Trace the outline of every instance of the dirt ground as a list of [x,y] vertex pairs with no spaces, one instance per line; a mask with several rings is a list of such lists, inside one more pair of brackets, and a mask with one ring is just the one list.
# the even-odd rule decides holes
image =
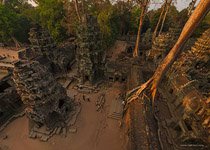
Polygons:
[[[125,149],[123,131],[119,126],[119,120],[108,118],[108,114],[112,100],[116,98],[121,91],[123,85],[119,83],[114,83],[107,88],[107,90],[105,86],[99,93],[93,94],[85,94],[86,97],[90,98],[90,102],[82,100],[82,95],[84,94],[79,93],[71,87],[68,88],[72,89],[69,91],[70,95],[77,95],[76,100],[81,102],[82,108],[81,112],[78,117],[77,121],[74,127],[78,131],[75,133],[68,133],[66,138],[60,135],[56,135],[51,138],[48,142],[42,142],[37,139],[32,139],[28,138],[28,120],[26,116],[17,119],[8,125],[5,130],[0,133],[0,147],[4,150],[108,150],[121,150]],[[105,104],[102,110],[98,113],[96,110],[95,102],[100,95],[105,92],[107,92],[105,96],[106,100]]]

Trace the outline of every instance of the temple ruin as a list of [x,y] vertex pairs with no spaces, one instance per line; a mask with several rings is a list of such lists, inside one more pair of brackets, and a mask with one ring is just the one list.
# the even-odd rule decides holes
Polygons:
[[180,32],[180,30],[176,28],[170,28],[168,32],[164,33],[162,33],[157,37],[153,40],[152,44],[152,48],[148,51],[147,51],[146,55],[146,59],[149,61],[153,61],[154,63],[154,64],[158,65],[165,57],[169,51],[175,43],[178,38],[178,36]]
[[66,71],[71,65],[74,60],[75,50],[75,46],[72,42],[70,43],[72,44],[67,47],[58,47],[53,40],[48,31],[44,29],[40,26],[38,25],[36,25],[32,28],[31,29],[29,35],[30,35],[29,40],[31,43],[31,48],[29,58],[34,54],[44,57],[42,60],[45,59],[45,65],[47,61],[48,61],[50,65],[48,68],[53,72],[56,73],[61,72],[65,73]]
[[85,20],[87,21],[79,27],[77,35],[78,39],[77,40],[77,47],[76,58],[78,70],[78,74],[80,77],[80,82],[83,83],[86,81],[93,83],[98,79],[103,78],[104,74],[104,67],[106,59],[105,52],[102,46],[101,36],[100,34],[99,27],[97,24],[97,20],[93,16],[87,15]]
[[15,64],[15,68],[13,72],[13,77],[17,90],[20,95],[23,102],[26,106],[26,111],[27,115],[33,122],[39,126],[45,125],[49,128],[54,128],[58,126],[64,126],[64,122],[68,115],[69,111],[71,111],[71,100],[67,95],[65,89],[59,84],[55,80],[52,74],[47,71],[46,67],[42,66],[37,61],[27,62],[22,61]]
[[[129,136],[131,149],[143,149],[150,145],[154,149],[185,149],[190,144],[194,144],[194,149],[207,148],[209,143],[209,108],[208,91],[209,87],[208,80],[208,75],[209,49],[210,41],[207,36],[210,34],[208,28],[203,34],[194,44],[191,49],[187,50],[181,55],[167,74],[160,86],[154,110],[154,118],[152,118],[150,113],[153,108],[151,106],[149,97],[145,96],[139,97],[138,102],[136,101],[131,104],[127,118],[130,118],[128,128],[131,130]],[[145,77],[138,72],[139,80],[135,82],[142,82],[146,81]],[[141,122],[135,121],[138,116],[146,117],[145,122]],[[153,71],[153,67],[149,68],[150,65],[141,69],[145,75],[144,71]],[[138,143],[144,142],[144,136],[149,138],[149,143],[142,145]],[[149,135],[141,129],[148,125]],[[165,54],[166,48],[158,54]],[[163,35],[161,35],[154,40],[162,39]],[[157,56],[155,51],[154,46],[151,51]],[[139,84],[130,82],[130,87],[134,84]],[[129,79],[131,81],[134,76],[133,74]],[[155,58],[152,63],[157,63]],[[142,124],[139,128],[137,124]],[[154,143],[150,141],[153,139]],[[144,103],[140,103],[141,100]]]
[[[53,23],[54,28],[65,28],[68,33],[62,38],[54,39],[52,30],[47,25],[31,22],[31,26],[26,43],[17,44],[13,38],[14,44],[0,43],[0,150],[26,149],[33,150],[41,149],[50,150],[65,150],[69,149],[76,150],[186,150],[210,150],[210,81],[210,28],[209,23],[203,28],[199,27],[199,31],[194,30],[191,36],[190,23],[182,30],[186,17],[194,12],[196,0],[192,0],[189,7],[181,13],[172,5],[174,1],[167,1],[157,10],[150,11],[147,6],[151,1],[141,1],[139,6],[131,2],[118,1],[114,4],[110,1],[67,1],[69,2],[59,1],[63,5],[67,4],[63,11],[69,10],[68,14],[59,14],[64,16],[59,22],[61,26]],[[140,18],[136,15],[141,11]],[[53,16],[56,22],[57,16]],[[102,2],[105,7],[101,7]],[[71,11],[73,7],[75,12]]]

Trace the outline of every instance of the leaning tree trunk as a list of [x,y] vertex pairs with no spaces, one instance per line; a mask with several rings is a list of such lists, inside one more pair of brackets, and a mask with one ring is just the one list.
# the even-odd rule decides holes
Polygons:
[[81,21],[81,16],[80,16],[78,4],[78,0],[74,0],[76,13],[77,13],[78,20]]
[[139,46],[141,34],[141,30],[143,25],[144,18],[147,7],[148,2],[147,0],[146,4],[142,4],[142,8],[140,17],[139,21],[139,25],[138,30],[136,42],[133,54],[133,57],[138,57],[139,55]]
[[166,1],[165,1],[162,7],[162,10],[157,24],[154,31],[153,36],[153,38],[154,40],[157,35],[157,32],[161,22],[163,15],[163,14],[165,10],[166,5]]
[[[150,88],[153,101],[154,101],[157,89],[162,79],[168,70],[172,65],[178,56],[182,49],[182,48],[188,39],[192,34],[203,19],[209,11],[210,9],[210,0],[201,0],[195,10],[190,17],[184,27],[175,45],[174,46],[170,51],[166,57],[158,67],[155,72],[153,76],[145,83],[131,91],[128,93],[132,96],[129,96],[128,100],[128,104],[134,100],[136,100],[141,93],[146,89]],[[135,93],[135,94],[132,93],[136,92]]]
[[166,11],[163,18],[161,26],[159,33],[159,35],[160,35],[163,29],[163,28],[166,18],[168,12],[172,2],[172,0],[168,1],[170,2],[168,4],[167,0],[166,1]]
[[159,65],[155,72],[153,76],[152,86],[151,88],[153,100],[155,97],[156,91],[163,77],[170,67],[174,62],[178,56],[181,51],[183,46],[195,30],[196,28],[210,10],[210,0],[201,0],[193,13],[185,25],[176,43],[172,49],[170,51],[166,57],[161,64],[162,65]]

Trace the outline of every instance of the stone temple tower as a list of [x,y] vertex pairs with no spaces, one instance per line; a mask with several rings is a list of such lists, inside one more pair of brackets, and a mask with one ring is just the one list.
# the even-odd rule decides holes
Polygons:
[[87,81],[93,83],[102,77],[103,77],[105,61],[105,55],[104,51],[102,47],[102,42],[101,40],[99,27],[97,23],[97,19],[92,16],[88,15],[87,14],[85,23],[81,24],[79,27],[77,34],[77,42],[76,57],[78,68],[78,73],[81,84]]
[[48,31],[44,29],[40,26],[39,25],[35,25],[34,27],[30,29],[29,36],[30,34],[29,40],[31,44],[32,50],[41,52],[42,54],[42,55],[46,56],[49,60],[53,60],[53,52],[55,51],[56,47],[56,46],[53,40]]
[[29,40],[31,44],[31,51],[35,52],[33,53],[38,53],[47,59],[51,62],[51,67],[52,72],[66,72],[72,60],[72,55],[74,55],[74,49],[73,43],[70,43],[72,46],[67,49],[63,48],[57,46],[50,34],[47,30],[36,24],[33,28],[30,29],[29,36],[30,34]]
[[65,88],[56,81],[51,73],[47,69],[47,68],[36,61],[21,61],[16,63],[13,73],[13,79],[15,83],[18,94],[20,95],[23,102],[26,106],[26,113],[30,121],[39,126],[39,127],[44,126],[48,129],[52,129],[56,127],[63,127],[65,124],[65,120],[68,119],[69,113],[72,109],[72,101],[67,95]]

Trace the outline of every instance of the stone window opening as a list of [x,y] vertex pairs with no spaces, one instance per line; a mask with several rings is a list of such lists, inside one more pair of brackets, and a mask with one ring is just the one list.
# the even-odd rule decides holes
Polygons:
[[114,80],[113,77],[109,77],[109,80],[113,81]]
[[65,109],[66,114],[69,110],[69,108],[67,106]]
[[4,113],[4,112],[0,110],[0,118],[3,117]]
[[117,75],[115,78],[116,81],[119,81],[120,79],[119,75],[118,77]]
[[62,108],[64,104],[64,100],[62,99],[60,99],[59,102],[58,108],[61,109]]
[[4,92],[4,90],[12,86],[8,83],[7,82],[3,82],[1,86],[0,87],[0,93]]
[[143,56],[143,52],[140,52],[139,55],[142,56]]
[[89,76],[85,75],[85,81],[89,81]]
[[170,95],[171,94],[173,94],[173,92],[174,92],[172,88],[169,90]]
[[129,48],[128,46],[127,53],[132,53],[133,52],[133,48],[130,46]]
[[122,77],[122,82],[125,82],[126,80],[126,78]]
[[190,121],[184,120],[184,122],[188,130],[191,131],[193,130],[189,122]]
[[157,58],[157,60],[160,60],[162,57],[162,55],[159,55]]

